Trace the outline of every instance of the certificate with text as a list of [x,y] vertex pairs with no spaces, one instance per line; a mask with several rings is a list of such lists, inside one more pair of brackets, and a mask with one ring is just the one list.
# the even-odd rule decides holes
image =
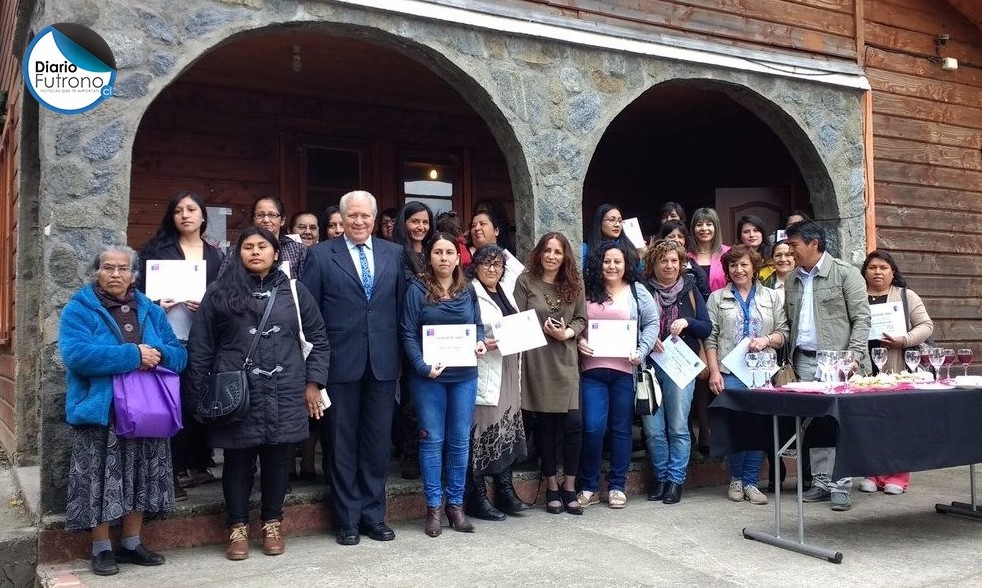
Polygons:
[[146,260],[146,283],[145,294],[152,300],[172,299],[178,301],[201,301],[206,289],[206,260]]
[[492,335],[496,341],[499,352],[503,355],[510,355],[545,346],[547,342],[536,312],[530,309],[526,311],[502,317],[492,322]]
[[673,381],[680,388],[686,387],[706,366],[703,361],[688,346],[679,336],[671,335],[661,342],[665,351],[659,353],[654,351],[649,355],[654,361]]
[[477,359],[475,353],[477,328],[474,324],[452,325],[422,325],[422,343],[423,359],[425,363],[432,366],[438,363],[448,367],[472,367],[477,365]]
[[587,344],[592,348],[594,357],[627,358],[637,350],[637,322],[633,320],[589,320],[587,327]]
[[903,310],[903,302],[897,301],[869,305],[871,317],[871,328],[868,340],[875,340],[881,339],[884,333],[893,336],[903,336],[907,334],[906,322]]

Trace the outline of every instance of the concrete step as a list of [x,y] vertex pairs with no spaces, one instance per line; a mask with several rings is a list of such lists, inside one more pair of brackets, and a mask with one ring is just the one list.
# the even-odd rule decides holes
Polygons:
[[33,585],[38,551],[38,530],[26,507],[26,502],[15,478],[11,464],[4,454],[0,450],[0,587],[12,586],[17,587]]
[[[225,543],[227,539],[221,481],[188,489],[189,500],[177,503],[176,512],[166,518],[147,522],[143,532],[144,542],[155,550],[161,551]],[[288,537],[329,533],[333,526],[333,514],[329,504],[329,489],[321,478],[311,482],[294,482],[285,502],[283,531]],[[88,533],[67,533],[63,515],[44,517],[38,543],[39,562],[46,564],[89,558],[91,545]],[[393,461],[387,484],[387,521],[394,522],[421,518],[426,510],[420,480],[405,480],[400,477],[398,461]],[[686,488],[729,483],[729,477],[720,462],[690,464]],[[543,504],[545,486],[539,484],[538,470],[520,469],[515,472],[515,490],[527,503],[537,502],[540,509]],[[636,456],[630,468],[627,487],[627,494],[640,494],[644,492],[650,476],[647,460],[641,456]],[[251,500],[252,516],[250,534],[258,536],[260,526],[258,518],[259,498],[257,479]],[[214,468],[217,475],[221,468]]]

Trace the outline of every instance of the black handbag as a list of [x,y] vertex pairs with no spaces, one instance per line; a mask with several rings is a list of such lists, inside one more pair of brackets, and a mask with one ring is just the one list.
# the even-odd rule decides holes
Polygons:
[[[636,368],[634,381],[635,397],[635,413],[640,416],[650,416],[657,412],[662,402],[662,392],[657,380],[655,369],[647,362],[646,358],[642,358],[642,363]],[[638,319],[637,336],[639,341],[641,328],[640,319],[640,306],[635,283],[631,283],[630,287],[638,312]]]
[[253,363],[251,357],[255,351],[266,325],[278,290],[274,287],[271,292],[265,310],[255,334],[249,351],[244,360],[242,369],[209,374],[203,391],[195,408],[196,415],[206,424],[217,426],[224,426],[241,422],[249,412],[250,404],[250,392],[247,374]]

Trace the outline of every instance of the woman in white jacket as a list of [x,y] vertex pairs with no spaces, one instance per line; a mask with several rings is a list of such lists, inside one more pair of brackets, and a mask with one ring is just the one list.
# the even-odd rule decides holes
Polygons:
[[[472,284],[477,296],[486,337],[487,353],[478,360],[477,404],[471,431],[471,460],[465,495],[465,510],[468,515],[483,520],[505,520],[505,513],[515,514],[527,507],[517,496],[512,481],[512,465],[526,459],[526,440],[521,411],[520,353],[503,356],[497,347],[493,326],[503,317],[517,312],[512,290],[505,285],[502,279],[508,254],[496,245],[483,245],[474,252],[470,269],[474,277]],[[495,505],[488,500],[485,476],[492,476],[495,488]]]

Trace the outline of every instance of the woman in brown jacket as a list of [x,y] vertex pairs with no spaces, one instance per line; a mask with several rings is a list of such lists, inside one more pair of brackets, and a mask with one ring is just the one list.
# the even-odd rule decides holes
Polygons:
[[[571,514],[583,514],[576,497],[575,478],[579,468],[582,426],[579,402],[579,371],[576,338],[586,328],[584,288],[568,239],[560,233],[551,232],[544,235],[530,254],[526,272],[519,276],[516,282],[514,297],[519,311],[535,309],[548,345],[525,352],[522,374],[522,408],[531,411],[535,445],[541,462],[541,472],[547,483],[547,513],[558,514],[565,510]],[[555,447],[562,438],[564,477],[561,491],[558,480]]]

